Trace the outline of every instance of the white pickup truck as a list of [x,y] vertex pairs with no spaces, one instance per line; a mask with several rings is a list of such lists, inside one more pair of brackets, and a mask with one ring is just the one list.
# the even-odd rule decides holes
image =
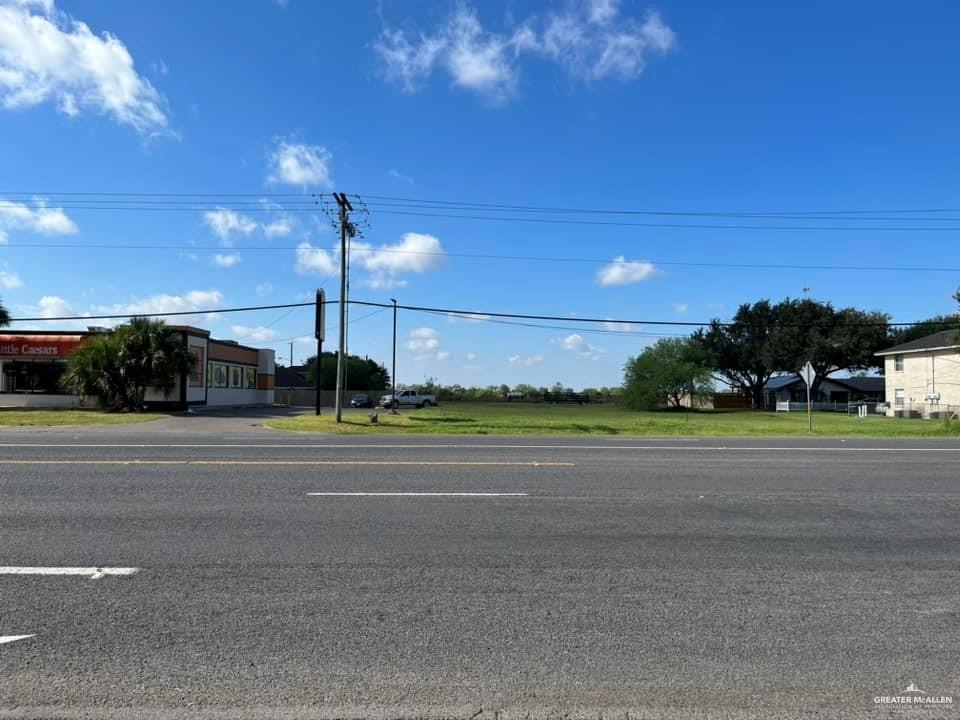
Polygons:
[[400,390],[395,396],[391,394],[384,395],[379,402],[381,406],[387,408],[398,408],[401,406],[413,406],[417,408],[427,408],[438,405],[436,395],[419,393],[415,390]]

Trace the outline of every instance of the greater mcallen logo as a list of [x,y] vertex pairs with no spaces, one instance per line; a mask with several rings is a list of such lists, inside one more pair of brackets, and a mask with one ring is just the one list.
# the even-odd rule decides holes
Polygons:
[[909,686],[899,695],[891,696],[878,696],[874,697],[874,703],[878,705],[885,705],[889,704],[902,705],[937,706],[952,705],[954,701],[953,696],[948,695],[944,696],[932,696],[917,687],[915,683],[911,682]]

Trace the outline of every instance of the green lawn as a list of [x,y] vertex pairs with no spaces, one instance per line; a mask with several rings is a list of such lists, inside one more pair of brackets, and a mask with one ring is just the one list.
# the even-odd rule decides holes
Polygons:
[[[738,411],[675,412],[671,411],[643,412],[626,411],[611,405],[556,405],[512,403],[444,403],[441,407],[422,410],[405,410],[394,416],[380,409],[378,426],[370,425],[367,413],[344,413],[342,423],[337,426],[331,413],[320,416],[308,415],[267,422],[268,427],[290,431],[368,434],[446,434],[678,436],[689,435],[712,436],[775,436],[808,435],[806,414]],[[814,414],[814,434],[822,436],[881,437],[960,437],[960,421],[917,420],[876,417],[860,419],[842,414],[822,412]]]
[[14,427],[106,425],[137,423],[158,419],[167,416],[157,413],[112,413],[95,410],[63,409],[44,409],[0,408],[0,426]]

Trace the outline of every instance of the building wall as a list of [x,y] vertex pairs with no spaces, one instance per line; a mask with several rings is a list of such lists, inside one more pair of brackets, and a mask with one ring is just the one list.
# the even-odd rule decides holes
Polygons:
[[906,406],[927,406],[926,395],[940,394],[939,405],[960,406],[960,352],[949,350],[944,350],[903,354],[903,371],[895,371],[895,355],[884,356],[886,387],[886,401],[889,405],[888,415],[893,415],[896,409],[896,389],[904,389],[904,402]]

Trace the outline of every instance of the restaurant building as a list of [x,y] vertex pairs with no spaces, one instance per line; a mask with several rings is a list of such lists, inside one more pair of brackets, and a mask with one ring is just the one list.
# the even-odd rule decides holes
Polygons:
[[[181,336],[196,359],[193,371],[177,379],[173,391],[166,397],[159,391],[147,390],[146,405],[152,408],[183,409],[193,406],[241,406],[274,404],[275,359],[273,350],[248,347],[234,341],[213,339],[207,330],[189,326],[172,326]],[[107,331],[102,328],[90,328],[86,331],[16,331],[0,334],[0,406],[39,407],[71,407],[79,405],[79,398],[61,389],[60,380],[67,367],[70,356],[90,337]]]

